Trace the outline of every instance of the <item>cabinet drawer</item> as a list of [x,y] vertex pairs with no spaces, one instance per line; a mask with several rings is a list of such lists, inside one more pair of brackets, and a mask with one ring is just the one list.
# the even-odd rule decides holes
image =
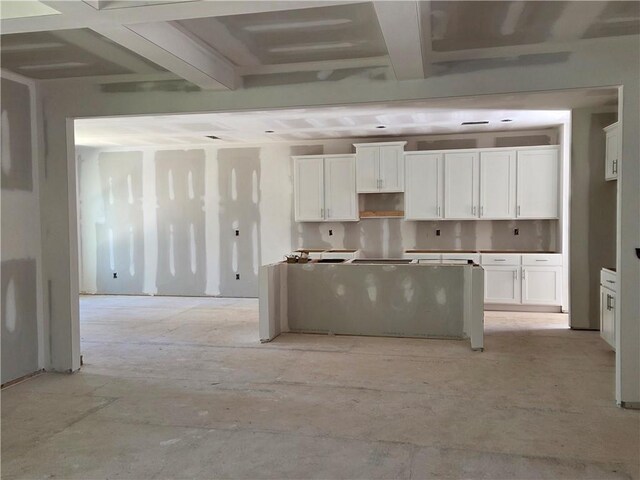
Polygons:
[[616,291],[617,274],[607,269],[602,269],[601,272],[600,281],[601,285],[614,291]]
[[506,266],[504,265],[516,266],[520,265],[521,259],[521,254],[481,254],[481,265],[485,265]]
[[562,266],[562,254],[522,254],[522,265],[527,266]]

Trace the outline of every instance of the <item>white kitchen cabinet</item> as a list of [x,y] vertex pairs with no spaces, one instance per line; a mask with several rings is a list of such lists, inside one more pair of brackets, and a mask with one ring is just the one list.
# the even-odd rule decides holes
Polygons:
[[320,156],[310,156],[308,157],[294,157],[294,194],[295,220],[298,222],[313,221],[324,221],[324,158]]
[[520,266],[511,265],[509,266],[503,266],[483,265],[485,276],[485,303],[500,304],[521,304],[521,299]]
[[380,143],[354,144],[356,151],[356,181],[358,193],[381,193],[404,192],[404,146],[407,142],[385,142]]
[[444,215],[446,219],[475,219],[479,217],[479,197],[478,152],[472,151],[473,152],[444,153],[445,175],[445,196]]
[[444,190],[444,161],[442,153],[419,152],[406,152],[405,157],[405,220],[430,220],[443,218]]
[[355,159],[353,155],[328,155],[326,156],[306,156],[294,157],[294,203],[295,221],[300,222],[329,221],[358,221],[357,195],[355,189]]
[[517,218],[529,218],[533,219],[558,218],[558,197],[559,175],[558,148],[553,147],[547,148],[534,148],[517,151],[517,209],[516,214]]
[[507,219],[516,217],[516,150],[497,150],[495,151],[481,151],[480,156],[480,207],[479,216],[483,219]]
[[558,306],[562,305],[562,267],[544,266],[522,266],[522,303],[532,305],[541,305]]
[[620,127],[619,122],[617,122],[604,128],[606,139],[605,162],[605,180],[617,180],[620,148]]
[[324,158],[325,212],[325,219],[329,221],[351,221],[358,220],[358,208],[357,195],[355,191],[355,163],[353,155],[347,155],[345,156],[328,156]]
[[600,299],[600,335],[610,346],[615,351],[616,334],[615,323],[616,299],[616,273],[608,269],[602,269],[601,274]]

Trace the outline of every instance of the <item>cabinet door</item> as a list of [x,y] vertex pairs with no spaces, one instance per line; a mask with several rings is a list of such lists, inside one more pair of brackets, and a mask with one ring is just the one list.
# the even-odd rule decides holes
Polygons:
[[517,218],[558,218],[558,181],[559,173],[558,152],[556,148],[548,149],[518,150],[517,159]]
[[478,193],[479,188],[478,173],[478,152],[469,152],[467,153],[444,153],[445,171],[445,218],[450,219],[471,219],[478,218]]
[[480,157],[480,218],[497,219],[507,219],[516,217],[516,151],[507,151],[481,152]]
[[602,286],[600,288],[600,335],[615,351],[615,293],[611,290]]
[[606,151],[605,174],[605,180],[613,180],[617,179],[617,175],[619,155],[619,131],[617,127],[614,127],[606,133]]
[[443,162],[443,154],[435,154],[426,153],[422,154],[405,155],[405,218],[415,220],[439,219],[443,217],[443,185],[444,181]]
[[380,192],[404,192],[404,156],[403,147],[395,146],[381,146],[379,152],[379,168]]
[[356,151],[356,167],[357,189],[357,193],[374,193],[379,191],[379,147],[358,147]]
[[485,274],[485,283],[484,287],[485,293],[485,302],[499,304],[517,304],[521,303],[521,292],[519,274],[520,266],[506,266],[502,267],[490,266],[483,266]]
[[562,304],[561,292],[562,278],[562,267],[522,267],[522,304],[558,306]]
[[311,157],[307,158],[294,158],[294,196],[295,220],[299,222],[310,221],[320,221],[324,220],[324,163],[322,157]]
[[351,221],[358,220],[357,195],[355,181],[355,158],[351,155],[337,157],[326,157],[324,161],[325,171],[325,219],[335,221]]

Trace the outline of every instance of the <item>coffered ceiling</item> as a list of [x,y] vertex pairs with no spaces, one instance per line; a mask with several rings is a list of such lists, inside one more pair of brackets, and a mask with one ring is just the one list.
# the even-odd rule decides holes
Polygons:
[[2,68],[39,80],[75,79],[93,83],[183,82],[193,88],[223,90],[292,83],[340,81],[360,77],[376,80],[413,79],[498,66],[565,61],[575,51],[588,49],[602,37],[638,35],[640,28],[640,1],[378,1],[215,1],[193,0],[146,1],[88,0],[65,1],[49,0],[4,0],[0,3]]

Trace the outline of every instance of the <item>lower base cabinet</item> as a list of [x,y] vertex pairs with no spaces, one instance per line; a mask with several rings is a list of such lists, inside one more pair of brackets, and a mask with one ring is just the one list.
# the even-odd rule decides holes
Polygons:
[[483,266],[485,273],[485,303],[508,304],[517,304],[521,303],[521,290],[520,283],[519,266]]
[[556,306],[562,304],[561,292],[562,278],[562,267],[522,267],[522,303],[532,305],[551,305]]
[[615,292],[605,287],[601,286],[600,289],[600,335],[609,345],[615,351],[615,304],[616,296]]

